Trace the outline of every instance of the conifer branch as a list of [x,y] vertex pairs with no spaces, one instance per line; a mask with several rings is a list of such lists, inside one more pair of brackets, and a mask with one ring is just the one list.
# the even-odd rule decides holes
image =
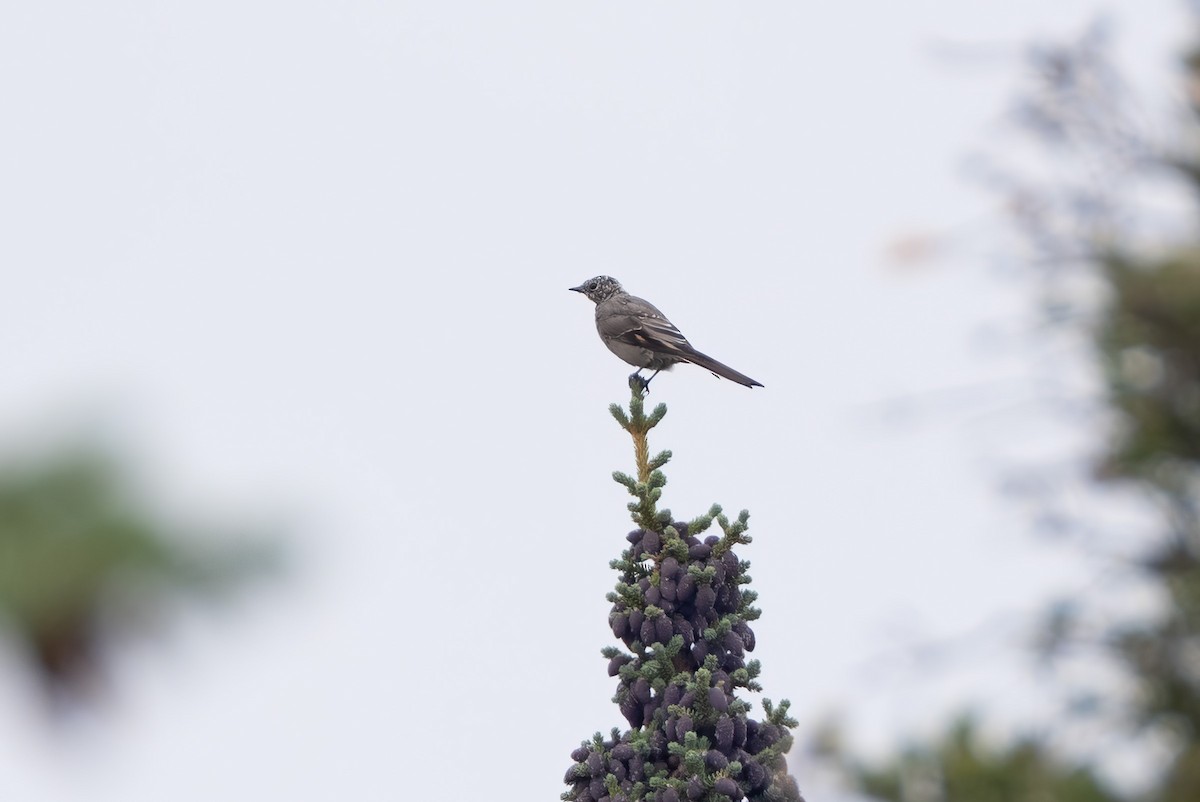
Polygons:
[[644,390],[637,384],[631,382],[631,399],[628,416],[620,406],[614,403],[609,408],[610,412],[617,421],[633,438],[638,481],[647,484],[651,477],[651,472],[665,465],[671,456],[669,451],[662,452],[651,461],[649,455],[647,433],[660,422],[667,412],[666,404],[659,403],[648,417],[644,412]]
[[[613,478],[635,498],[627,505],[638,528],[627,536],[629,547],[610,564],[620,577],[609,599],[609,626],[626,650],[610,645],[601,651],[618,686],[612,699],[630,725],[628,732],[613,731],[610,739],[598,734],[575,750],[563,781],[572,788],[561,796],[569,801],[692,802],[803,802],[783,756],[792,742],[786,701],[776,709],[767,701],[763,722],[750,719],[751,704],[734,691],[759,692],[760,663],[745,659],[756,643],[748,622],[759,618],[755,593],[743,587],[749,583],[748,562],[737,557],[735,547],[749,543],[747,510],[731,522],[716,503],[703,515],[686,524],[657,506],[667,481],[662,469],[672,457],[668,450],[649,458],[647,434],[667,414],[664,404],[645,414],[642,386],[631,382],[632,395],[628,411],[613,403],[609,412],[633,440],[637,476],[614,471]],[[698,537],[716,521],[723,534]]]

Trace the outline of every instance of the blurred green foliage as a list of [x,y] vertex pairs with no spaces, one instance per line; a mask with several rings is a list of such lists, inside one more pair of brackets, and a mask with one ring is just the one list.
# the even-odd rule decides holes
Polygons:
[[1141,571],[1159,588],[1166,603],[1157,618],[1134,626],[1118,626],[1110,634],[1113,653],[1124,663],[1137,686],[1133,712],[1139,727],[1164,735],[1178,750],[1152,798],[1169,802],[1200,801],[1200,516],[1200,341],[1200,247],[1186,246],[1143,260],[1127,255],[1109,255],[1104,261],[1112,296],[1097,337],[1109,389],[1109,401],[1118,418],[1099,475],[1109,481],[1133,482],[1154,496],[1163,511],[1161,540],[1142,549]]
[[[1156,612],[1136,619],[1105,623],[1099,636],[1083,631],[1080,603],[1069,602],[1049,611],[1037,648],[1049,657],[1091,637],[1099,654],[1122,669],[1132,693],[1115,705],[1123,714],[1109,725],[1132,746],[1151,740],[1165,746],[1168,757],[1147,787],[1135,793],[1105,786],[1097,767],[1058,754],[1045,739],[1031,738],[1000,746],[980,739],[968,717],[951,726],[941,739],[873,764],[856,758],[829,732],[819,753],[839,767],[855,788],[883,800],[970,802],[1102,802],[1137,799],[1146,802],[1197,802],[1200,798],[1200,218],[1182,241],[1151,243],[1122,231],[1112,196],[1080,194],[1069,186],[1068,226],[1052,226],[1054,202],[1025,204],[1036,212],[1024,221],[1026,236],[1051,270],[1061,270],[1074,257],[1099,283],[1106,301],[1088,318],[1095,356],[1103,376],[1109,425],[1098,450],[1095,478],[1102,486],[1134,488],[1155,502],[1157,532],[1135,546],[1137,574],[1162,602]],[[1175,176],[1200,195],[1200,154],[1168,155],[1122,126],[1120,80],[1103,55],[1103,39],[1093,30],[1077,46],[1040,50],[1035,55],[1043,85],[1034,90],[1025,120],[1047,147],[1060,153],[1083,148],[1128,172],[1112,185],[1128,186],[1129,178]],[[1184,60],[1186,85],[1195,113],[1187,142],[1200,141],[1200,47]]]
[[1113,409],[1121,418],[1102,470],[1105,477],[1138,479],[1172,495],[1187,491],[1186,484],[1200,462],[1200,245],[1176,248],[1154,258],[1139,258],[1132,254],[1109,253],[1102,261],[1111,299],[1097,336]]
[[860,790],[873,797],[918,802],[941,800],[970,800],[974,802],[1013,802],[1017,800],[1069,800],[1073,802],[1117,802],[1120,798],[1107,790],[1088,768],[1072,765],[1053,756],[1035,739],[1025,739],[1006,745],[988,744],[979,734],[973,718],[965,717],[956,722],[934,743],[914,746],[879,767],[860,764],[847,765]]
[[101,670],[103,655],[116,634],[146,627],[171,598],[200,591],[218,597],[275,563],[276,551],[266,540],[200,547],[200,539],[163,524],[138,504],[116,462],[94,450],[83,449],[49,455],[40,461],[22,461],[0,468],[0,635],[26,654],[48,691],[56,695],[80,690]]

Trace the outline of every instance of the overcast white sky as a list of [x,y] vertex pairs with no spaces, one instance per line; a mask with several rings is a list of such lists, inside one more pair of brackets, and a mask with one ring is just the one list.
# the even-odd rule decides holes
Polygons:
[[[565,289],[603,272],[660,306],[698,347],[765,383],[752,392],[685,365],[654,382],[652,398],[671,407],[651,446],[675,451],[664,503],[686,519],[716,502],[752,511],[749,557],[764,616],[756,627],[767,697],[788,697],[805,726],[838,709],[876,747],[908,729],[926,729],[962,700],[991,699],[1011,711],[1033,706],[1017,626],[1047,595],[1086,576],[1073,551],[1035,543],[1025,515],[998,494],[995,443],[1027,437],[1070,445],[1073,434],[1026,425],[1034,375],[1021,353],[981,350],[978,333],[991,325],[1020,330],[1028,300],[968,253],[928,272],[897,272],[883,257],[891,238],[927,228],[989,225],[995,202],[961,177],[962,159],[988,141],[1010,97],[1022,43],[1076,34],[1098,8],[1093,2],[624,3],[114,2],[11,3],[0,12],[0,365],[0,427],[7,441],[98,427],[121,444],[165,504],[283,519],[296,557],[292,579],[227,614],[186,616],[167,642],[121,653],[109,702],[67,733],[47,728],[16,665],[0,663],[0,800],[238,800],[557,799],[570,750],[594,731],[621,724],[603,659],[612,559],[631,526],[611,470],[631,470],[630,445],[605,408],[627,398],[626,367],[599,344],[589,303]],[[1187,29],[1181,2],[1107,3],[1130,69],[1161,82]],[[905,647],[985,629],[977,654],[941,674],[907,664]],[[887,426],[882,413],[910,395],[936,403],[916,425]],[[963,63],[933,56],[939,44],[984,45],[993,58]],[[996,397],[940,406],[942,389],[994,387]],[[800,775],[811,800],[825,795]]]

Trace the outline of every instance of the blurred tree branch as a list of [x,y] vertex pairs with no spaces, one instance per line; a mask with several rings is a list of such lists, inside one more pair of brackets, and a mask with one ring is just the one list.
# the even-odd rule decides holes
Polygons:
[[38,462],[22,462],[0,467],[0,631],[13,646],[26,653],[51,698],[70,702],[81,699],[97,678],[114,634],[143,626],[151,613],[182,594],[224,596],[278,561],[277,549],[264,540],[201,548],[195,538],[180,537],[179,528],[160,523],[138,505],[117,462],[92,448],[53,453]]
[[[1124,712],[1112,725],[1131,748],[1150,739],[1167,746],[1168,758],[1138,798],[1168,802],[1200,800],[1200,283],[1200,44],[1183,60],[1185,92],[1192,108],[1175,145],[1163,145],[1136,122],[1135,101],[1113,61],[1108,26],[1095,23],[1073,44],[1033,47],[1028,53],[1031,81],[1016,108],[1018,122],[1038,146],[1044,167],[1035,180],[1028,171],[990,170],[991,187],[1001,193],[1024,246],[1029,273],[1039,282],[1050,327],[1086,335],[1101,381],[1105,425],[1092,478],[1100,488],[1132,488],[1155,502],[1155,533],[1131,544],[1133,570],[1159,600],[1156,610],[1088,620],[1081,600],[1069,600],[1048,611],[1036,647],[1052,658],[1079,644],[1121,668],[1133,692],[1126,698],[1106,701]],[[1089,802],[1134,798],[1098,780],[1102,769],[1056,753],[1044,736],[998,746],[979,739],[969,716],[948,727],[942,739],[874,764],[855,758],[836,733],[825,733],[823,753],[861,790],[881,799],[912,800],[1038,799]],[[1144,202],[1182,184],[1180,207],[1190,203],[1178,226],[1162,225],[1163,205]]]

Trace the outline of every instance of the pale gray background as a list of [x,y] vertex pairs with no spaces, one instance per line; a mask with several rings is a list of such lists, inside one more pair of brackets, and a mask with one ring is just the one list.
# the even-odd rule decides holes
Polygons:
[[[1020,349],[982,349],[978,333],[992,325],[1019,331],[1032,316],[1027,289],[989,275],[986,248],[967,247],[930,271],[899,271],[884,258],[889,241],[917,230],[966,226],[994,242],[1000,229],[997,202],[961,177],[964,156],[993,139],[1029,38],[1075,35],[1096,9],[1094,2],[558,2],[215,2],[8,3],[0,13],[0,365],[0,420],[7,443],[100,429],[122,445],[166,507],[286,521],[296,557],[291,580],[226,614],[188,614],[166,643],[122,651],[107,701],[68,728],[48,726],[16,664],[0,665],[0,798],[7,800],[557,799],[571,748],[594,731],[621,724],[602,659],[611,559],[625,543],[627,498],[608,473],[632,468],[629,444],[604,408],[626,398],[626,368],[599,344],[589,303],[565,288],[607,272],[661,307],[697,346],[766,384],[751,392],[687,366],[655,380],[652,399],[671,406],[652,447],[674,449],[665,503],[686,518],[716,502],[752,510],[752,572],[765,614],[756,628],[768,697],[789,697],[805,727],[841,708],[862,741],[878,749],[903,730],[927,730],[962,701],[989,697],[1000,721],[1042,711],[1020,649],[1023,621],[1047,595],[1089,575],[1075,552],[1033,543],[1027,515],[997,492],[997,448],[1015,440],[1073,448],[1079,433],[1029,421],[1039,378]],[[1109,3],[1132,74],[1162,88],[1188,29],[1178,2]],[[926,672],[909,646],[987,630],[972,658]],[[980,45],[987,59],[939,58],[945,46]],[[889,419],[897,399],[912,398],[917,418]],[[810,800],[831,792],[797,769]],[[980,386],[961,405],[944,390]]]

